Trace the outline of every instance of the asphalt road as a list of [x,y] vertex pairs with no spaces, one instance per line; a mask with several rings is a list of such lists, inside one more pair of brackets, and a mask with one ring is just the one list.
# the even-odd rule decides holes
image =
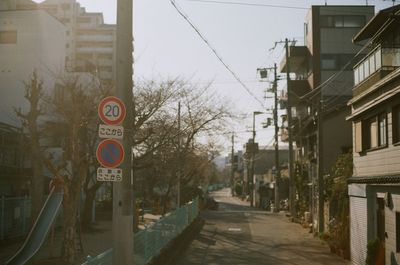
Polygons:
[[191,243],[175,264],[180,265],[253,265],[257,264],[284,265],[343,265],[350,263],[330,253],[327,245],[323,242],[309,234],[307,229],[302,228],[299,224],[291,223],[284,213],[272,213],[250,209],[249,204],[231,196],[228,188],[211,194],[219,203],[219,211],[204,211],[201,216],[205,219],[205,224],[201,232]]

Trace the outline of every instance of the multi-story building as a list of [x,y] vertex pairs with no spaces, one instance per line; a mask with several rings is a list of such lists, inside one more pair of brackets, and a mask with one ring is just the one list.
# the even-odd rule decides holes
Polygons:
[[65,45],[66,49],[65,65],[68,72],[89,72],[95,74],[100,80],[104,84],[108,86],[113,86],[115,79],[115,57],[116,25],[104,24],[103,13],[96,13],[88,12],[75,0],[46,0],[39,5],[39,8],[45,10],[64,24],[67,28],[66,35],[66,41]]
[[371,50],[354,68],[354,78],[353,97],[349,103],[351,107],[351,115],[347,118],[352,121],[353,137],[353,158],[354,168],[353,177],[349,180],[348,191],[350,198],[350,220],[351,258],[352,264],[365,264],[367,253],[367,242],[378,238],[381,243],[381,251],[385,250],[385,262],[380,264],[400,264],[400,66],[400,22],[398,18],[400,14],[400,4],[380,11],[355,36],[353,40],[356,43],[367,43]]
[[[275,156],[276,152],[274,147],[268,146],[261,146],[259,150],[256,142],[256,150],[254,154],[254,174],[252,174],[252,166],[253,154],[251,148],[252,139],[249,139],[249,141],[246,145],[246,151],[241,158],[242,160],[239,164],[243,165],[243,182],[245,190],[248,194],[252,193],[253,202],[256,207],[262,206],[262,201],[266,199],[274,201],[274,192],[276,177]],[[288,146],[280,146],[278,151],[279,155],[279,162],[280,170],[284,171],[283,169],[287,167],[288,157]],[[282,200],[288,198],[288,181],[287,176],[284,180],[282,175],[282,179],[280,180],[279,193]]]
[[[315,201],[309,205],[313,218],[314,228],[318,228],[320,232],[324,230],[324,222],[322,192],[323,177],[329,173],[338,156],[344,152],[348,152],[351,147],[351,125],[344,120],[349,113],[349,109],[345,104],[351,97],[351,90],[353,82],[352,66],[355,62],[361,47],[352,43],[352,38],[366,23],[374,14],[374,6],[312,6],[306,17],[304,25],[304,46],[288,46],[288,62],[285,58],[280,65],[281,72],[290,71],[291,79],[288,84],[291,109],[293,118],[292,129],[292,140],[295,144],[295,159],[304,163],[309,177],[311,198]],[[281,138],[285,138],[284,131]],[[311,207],[311,205],[318,205],[318,207]]]
[[29,83],[33,71],[36,71],[38,75],[43,82],[43,87],[49,89],[53,87],[56,81],[56,75],[64,70],[66,51],[66,27],[60,21],[43,10],[38,10],[34,2],[27,0],[9,0],[5,1],[1,1],[0,10],[0,55],[1,59],[0,70],[0,85],[1,89],[0,106],[0,121],[12,125],[20,127],[20,123],[15,114],[14,108],[19,109],[26,112],[29,105],[28,101],[24,98],[25,92],[25,82]]

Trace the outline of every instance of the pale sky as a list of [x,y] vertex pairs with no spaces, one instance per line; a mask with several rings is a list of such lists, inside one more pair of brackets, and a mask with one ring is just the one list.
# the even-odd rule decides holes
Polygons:
[[[256,71],[257,67],[272,67],[274,63],[279,64],[284,54],[284,48],[282,44],[278,44],[275,50],[270,51],[276,42],[286,38],[298,40],[297,44],[303,44],[303,25],[307,10],[312,5],[325,5],[324,0],[222,0],[228,2],[246,3],[248,5],[223,4],[213,3],[204,1],[176,0],[176,3],[195,25],[223,59],[259,100],[264,101],[264,90],[269,84],[259,82]],[[214,80],[211,91],[215,92],[215,96],[228,100],[235,109],[235,113],[248,114],[248,118],[243,121],[241,127],[231,128],[237,131],[244,131],[252,126],[252,111],[263,111],[263,107],[239,84],[185,20],[179,15],[169,0],[134,0],[134,54],[135,58],[134,71],[134,79],[142,78],[147,79],[156,78],[163,79],[179,77],[190,78],[195,82],[204,83]],[[106,23],[116,23],[116,0],[77,0],[89,12],[103,12]],[[267,115],[258,115],[256,121],[258,131],[256,140],[262,145],[270,143],[274,132],[273,128],[261,131],[261,122],[266,119]],[[327,0],[328,5],[365,5],[366,1],[346,0]],[[380,9],[392,6],[392,1],[368,0],[368,5],[376,5],[376,12]],[[237,144],[234,149],[242,149],[243,144],[251,136],[251,132],[237,134]],[[291,7],[287,8],[271,7],[276,5]],[[228,142],[225,151],[231,150]],[[283,80],[278,86],[285,87]]]

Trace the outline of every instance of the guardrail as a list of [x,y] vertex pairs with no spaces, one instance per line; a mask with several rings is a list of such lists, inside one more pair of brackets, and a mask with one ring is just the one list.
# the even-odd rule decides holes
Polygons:
[[[163,248],[164,248],[195,220],[199,212],[199,199],[197,198],[193,200],[193,201],[170,213],[152,225],[145,227],[145,229],[135,234],[134,235],[134,261],[135,265],[144,265],[149,263],[154,258],[158,256]],[[81,265],[105,265],[112,264],[112,248],[95,257],[88,256],[86,262]]]

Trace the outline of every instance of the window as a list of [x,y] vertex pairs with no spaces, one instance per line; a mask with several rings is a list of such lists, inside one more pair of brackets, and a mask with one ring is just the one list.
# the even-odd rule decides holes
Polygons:
[[383,147],[387,145],[387,113],[383,113],[366,120],[362,122],[362,134],[361,138],[362,144],[362,151],[365,151],[369,149],[375,149],[373,148]]
[[343,16],[343,27],[348,28],[360,28],[364,26],[365,24],[365,17],[363,16]]
[[13,44],[17,43],[17,31],[0,31],[0,44]]
[[330,57],[332,58],[326,57],[321,59],[321,69],[324,70],[333,70],[337,69],[337,62],[336,58]]
[[351,16],[337,15],[334,15],[330,16],[321,16],[320,21],[321,27],[330,28],[360,28],[364,26],[365,24],[365,17],[363,16]]
[[369,136],[369,144],[367,145],[368,149],[373,148],[379,147],[378,146],[378,135],[377,124],[378,126],[377,119],[375,118],[373,118],[368,121]]
[[91,18],[89,17],[78,17],[77,20],[78,23],[89,23],[91,22]]
[[360,121],[354,123],[355,129],[354,127],[355,141],[355,152],[362,152],[362,122]]
[[386,113],[379,115],[378,120],[379,125],[379,129],[378,142],[379,146],[383,146],[387,145],[387,117]]
[[392,125],[393,139],[393,143],[400,143],[400,105],[398,105],[394,107],[392,111]]

